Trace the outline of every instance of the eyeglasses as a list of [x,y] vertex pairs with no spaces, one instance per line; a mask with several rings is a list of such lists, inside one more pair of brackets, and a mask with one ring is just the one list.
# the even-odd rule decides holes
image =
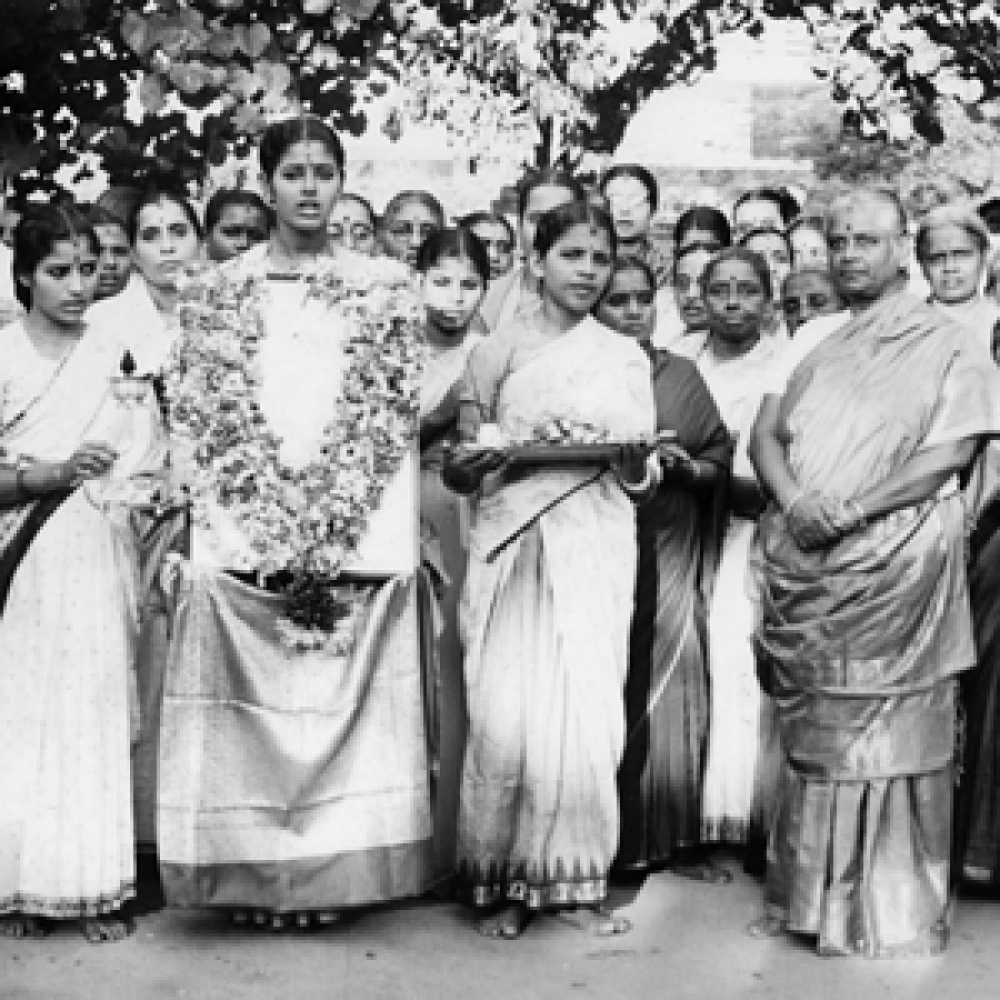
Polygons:
[[782,303],[782,309],[785,315],[790,316],[798,315],[802,311],[804,306],[812,310],[819,310],[824,308],[831,303],[831,299],[828,295],[818,294],[807,295],[804,299],[796,298],[787,298]]
[[605,303],[612,308],[624,308],[629,302],[634,300],[640,306],[647,308],[653,304],[655,297],[654,291],[635,291],[633,292],[613,292],[608,294],[605,298]]
[[[370,226],[360,223],[349,226],[350,235],[359,240],[372,238],[374,235],[374,231]],[[330,235],[336,237],[342,237],[344,234],[344,228],[338,224],[332,224],[327,228]]]

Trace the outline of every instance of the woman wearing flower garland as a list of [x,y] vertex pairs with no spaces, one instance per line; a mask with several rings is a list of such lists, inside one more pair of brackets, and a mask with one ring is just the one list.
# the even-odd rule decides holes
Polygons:
[[572,919],[602,935],[628,930],[628,923],[600,910],[618,838],[616,774],[624,743],[623,697],[636,564],[636,528],[632,500],[651,492],[658,467],[639,449],[628,449],[613,473],[554,466],[515,476],[502,469],[503,453],[494,451],[498,434],[520,441],[561,420],[619,442],[653,435],[655,416],[648,358],[637,344],[608,329],[589,315],[611,276],[616,240],[609,215],[577,201],[541,215],[530,258],[533,277],[542,285],[542,305],[529,322],[494,334],[472,352],[463,385],[459,434],[481,471],[500,469],[483,487],[473,518],[462,618],[470,734],[464,762],[459,819],[459,877],[472,904],[492,909],[478,925],[482,934],[510,939],[520,935],[531,914],[551,909],[574,911]]
[[442,230],[430,236],[420,248],[415,269],[421,276],[426,317],[424,327],[427,352],[421,387],[421,471],[420,482],[422,581],[422,636],[426,649],[425,671],[434,688],[427,703],[435,707],[433,731],[438,775],[435,824],[436,860],[441,870],[453,870],[458,785],[465,734],[461,644],[458,633],[458,600],[464,581],[467,556],[468,517],[467,500],[446,488],[441,475],[448,447],[456,440],[458,411],[458,388],[469,354],[483,338],[471,328],[489,279],[489,259],[486,249],[473,233],[460,228]]
[[166,380],[172,432],[191,437],[192,556],[176,565],[170,588],[178,597],[163,713],[158,823],[161,870],[168,903],[254,912],[257,922],[326,920],[344,908],[419,894],[432,882],[431,813],[416,598],[417,501],[415,465],[420,351],[419,309],[406,268],[329,247],[328,218],[342,187],[345,157],[338,136],[317,118],[305,117],[270,125],[258,154],[277,217],[271,239],[188,288],[182,308],[185,326]]
[[[4,330],[4,366],[0,384],[0,676],[0,876],[0,932],[14,936],[42,936],[53,919],[80,919],[84,935],[93,942],[122,940],[133,928],[114,914],[136,893],[130,762],[130,683],[137,629],[137,560],[126,517],[118,506],[105,506],[98,479],[128,460],[133,448],[123,439],[109,441],[114,428],[111,379],[119,374],[122,355],[116,340],[84,318],[97,287],[100,246],[93,230],[73,208],[30,207],[15,230],[14,267],[17,293],[28,314]],[[156,425],[155,406],[142,407],[148,432]]]

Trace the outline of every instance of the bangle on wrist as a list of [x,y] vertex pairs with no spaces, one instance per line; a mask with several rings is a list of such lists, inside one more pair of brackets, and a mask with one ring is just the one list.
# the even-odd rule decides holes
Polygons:
[[645,470],[643,478],[636,484],[624,479],[618,474],[618,480],[623,489],[630,494],[637,494],[645,492],[652,484],[653,480],[653,474],[648,462],[645,466]]

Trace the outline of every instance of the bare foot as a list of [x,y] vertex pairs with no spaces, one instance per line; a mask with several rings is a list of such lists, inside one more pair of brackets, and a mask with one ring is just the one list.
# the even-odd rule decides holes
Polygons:
[[49,935],[50,929],[47,922],[42,917],[14,914],[0,917],[0,935],[21,939],[26,938],[40,939]]
[[476,928],[479,933],[487,937],[511,940],[520,937],[531,918],[530,910],[522,903],[513,903],[504,906],[494,913],[478,922]]
[[750,936],[758,938],[775,937],[783,934],[788,930],[787,920],[771,915],[766,915],[749,924],[745,930]]
[[632,928],[631,922],[627,918],[616,915],[598,905],[578,907],[572,910],[561,911],[558,916],[579,929],[598,936],[612,936],[628,933]]
[[122,941],[135,931],[134,921],[126,919],[103,916],[94,918],[85,918],[81,920],[81,931],[88,942],[95,944]]
[[731,884],[733,876],[730,871],[707,861],[700,862],[678,863],[670,866],[670,871],[679,876],[712,884]]

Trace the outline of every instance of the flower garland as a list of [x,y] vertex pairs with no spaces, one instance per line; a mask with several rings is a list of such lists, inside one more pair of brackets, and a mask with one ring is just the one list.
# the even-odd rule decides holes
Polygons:
[[181,331],[165,371],[165,390],[171,431],[193,443],[192,468],[187,472],[194,524],[210,528],[213,508],[222,508],[247,544],[240,568],[257,574],[259,579],[282,574],[287,616],[280,628],[284,639],[293,648],[314,648],[348,633],[357,597],[350,588],[330,588],[346,560],[356,551],[387,486],[416,438],[419,412],[419,386],[424,353],[421,310],[407,270],[395,262],[346,255],[324,260],[302,276],[304,304],[317,299],[347,333],[342,346],[344,364],[331,422],[325,426],[316,456],[299,469],[282,460],[281,443],[259,406],[262,376],[258,358],[265,333],[265,312],[268,302],[267,261],[264,255],[223,268],[211,267],[183,289],[180,304]]

